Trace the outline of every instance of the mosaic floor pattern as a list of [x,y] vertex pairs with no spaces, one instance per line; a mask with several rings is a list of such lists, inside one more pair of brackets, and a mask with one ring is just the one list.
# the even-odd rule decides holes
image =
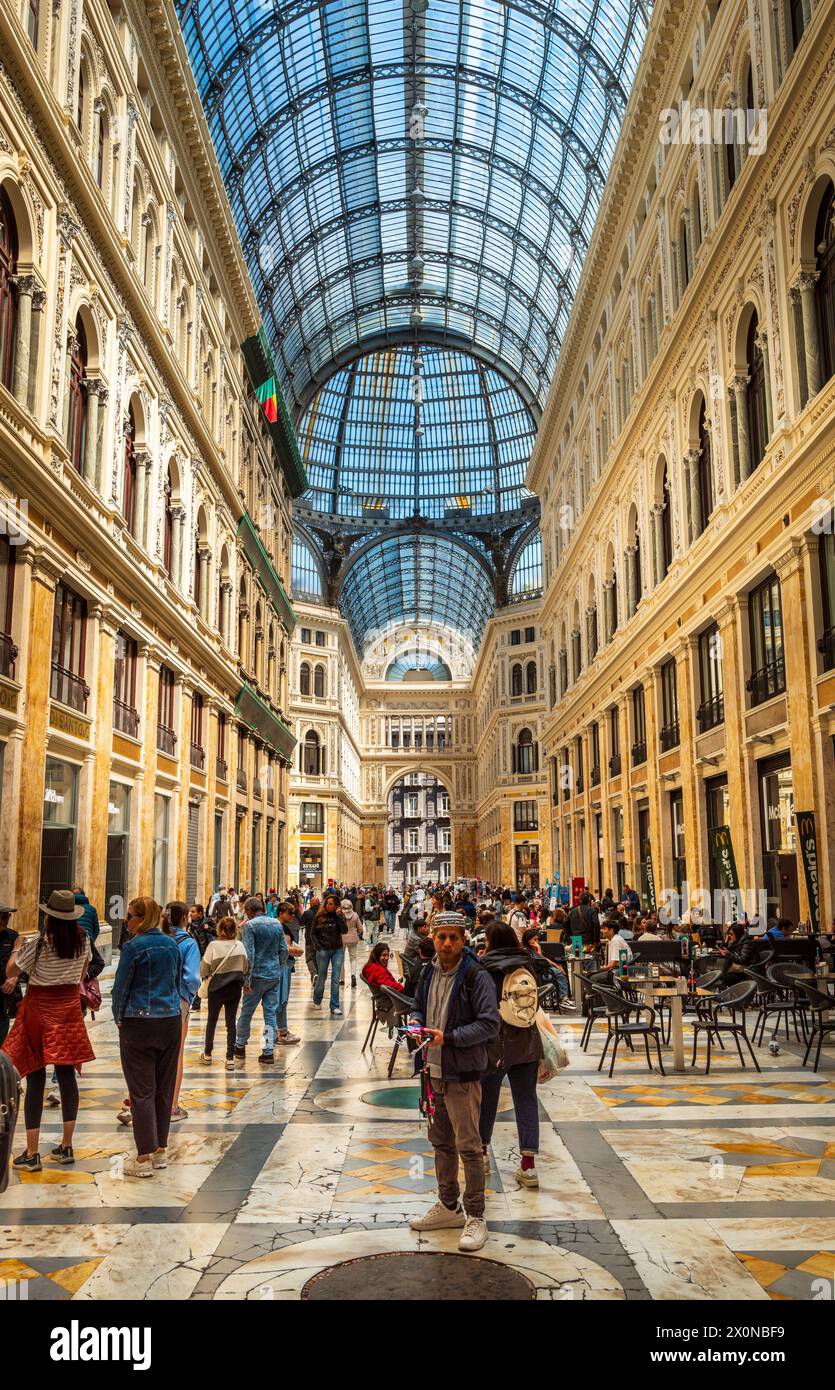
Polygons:
[[[199,1065],[205,1016],[192,1015],[181,1101],[189,1116],[172,1129],[169,1168],[148,1180],[126,1178],[122,1164],[133,1134],[115,1119],[124,1094],[115,1029],[109,1016],[109,970],[103,979],[104,1007],[90,1030],[97,1060],[83,1070],[75,1168],[44,1167],[42,1174],[13,1174],[0,1201],[0,1289],[34,1300],[326,1298],[345,1281],[326,1272],[349,1261],[360,1282],[379,1257],[436,1254],[470,1263],[455,1285],[491,1296],[497,1264],[538,1300],[669,1299],[812,1300],[835,1284],[835,1046],[826,1046],[818,1075],[802,1068],[802,1046],[783,1042],[777,1058],[758,1047],[761,1075],[720,1053],[706,1077],[702,1065],[663,1077],[636,1054],[619,1055],[612,1079],[596,1071],[605,1034],[597,1027],[587,1052],[581,1050],[582,1019],[567,1014],[557,1021],[571,1065],[540,1091],[539,1190],[517,1185],[518,1143],[509,1090],[502,1091],[485,1190],[490,1239],[480,1257],[456,1255],[457,1231],[414,1234],[407,1221],[430,1206],[435,1193],[434,1160],[405,1054],[387,1079],[391,1042],[379,1032],[373,1049],[362,1051],[371,1005],[366,990],[344,990],[344,1017],[333,1019],[312,1008],[307,980],[296,974],[288,1019],[301,1044],[278,1050],[274,1070],[259,1069],[257,1028],[245,1064],[232,1071]],[[40,1148],[47,1154],[60,1130],[58,1111],[46,1109]]]

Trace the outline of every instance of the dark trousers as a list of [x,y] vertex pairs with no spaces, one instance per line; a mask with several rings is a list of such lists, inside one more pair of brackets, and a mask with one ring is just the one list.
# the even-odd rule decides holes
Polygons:
[[506,1074],[510,1086],[514,1107],[520,1151],[525,1154],[537,1154],[539,1145],[539,1121],[537,1089],[538,1060],[519,1064],[482,1077],[479,1127],[482,1144],[488,1146],[491,1140],[498,1107],[502,1081]]
[[428,1136],[434,1148],[436,1173],[440,1200],[450,1209],[457,1207],[460,1195],[459,1166],[463,1165],[465,1181],[463,1204],[467,1216],[483,1217],[485,1207],[484,1174],[478,1124],[481,1093],[481,1083],[477,1081],[462,1081],[431,1078],[435,1101],[435,1113],[429,1123]]
[[208,998],[208,1012],[204,1050],[206,1056],[211,1055],[213,1046],[216,1026],[221,1010],[224,1009],[227,1040],[226,1045],[226,1059],[233,1059],[236,1036],[236,1019],[243,986],[242,980],[235,980],[224,986],[209,990]]
[[179,1013],[171,1017],[123,1019],[119,1031],[121,1062],[131,1102],[134,1136],[138,1154],[147,1154],[167,1145],[179,1056],[182,1025]]
[[10,1016],[5,1013],[2,1002],[0,1002],[0,1045],[1,1047],[10,1029],[11,1024],[13,1020]]
[[[46,1075],[46,1067],[28,1074],[24,1107],[25,1126],[27,1130],[39,1128],[41,1123]],[[73,1065],[56,1066],[55,1073],[61,1099],[62,1118],[64,1122],[76,1121],[79,1105],[79,1094],[76,1071]]]

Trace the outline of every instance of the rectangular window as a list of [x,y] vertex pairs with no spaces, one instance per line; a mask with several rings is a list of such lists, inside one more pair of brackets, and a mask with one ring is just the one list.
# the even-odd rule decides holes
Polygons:
[[510,632],[510,645],[516,646],[521,644],[521,630],[515,629]]
[[159,903],[167,902],[169,837],[170,819],[170,798],[156,793],[154,800],[154,811],[155,815],[152,869],[153,896]]
[[0,674],[10,679],[15,679],[15,660],[18,654],[11,637],[13,609],[16,547],[12,546],[7,538],[0,536]]
[[228,766],[226,758],[226,745],[227,723],[226,713],[220,711],[217,717],[217,740],[216,763],[216,775],[219,780],[228,781]]
[[139,717],[136,707],[136,684],[137,644],[135,640],[120,632],[116,635],[115,650],[114,693],[114,708],[113,712],[114,728],[134,738],[138,737]]
[[53,629],[50,694],[52,698],[80,712],[86,712],[90,691],[84,680],[87,612],[87,602],[61,582],[56,585]]
[[535,627],[531,626],[532,627],[526,627],[524,631],[524,639],[525,643],[530,643],[536,641],[535,632]]
[[538,829],[538,802],[534,800],[514,801],[514,830],[519,831],[533,831]]
[[105,877],[105,914],[111,926],[120,927],[125,918],[127,891],[128,854],[129,844],[131,787],[112,780],[109,785],[108,806],[108,820]]
[[449,798],[446,793],[440,793],[438,797],[437,808],[437,815],[440,817],[448,817],[450,813],[450,807]]
[[681,789],[670,793],[670,811],[672,866],[673,881],[677,892],[681,893],[683,884],[686,878],[685,837],[683,795]]
[[451,848],[451,832],[449,828],[442,828],[439,833],[439,851],[443,853],[449,853]]
[[724,723],[724,684],[722,654],[722,641],[718,626],[714,624],[700,634],[698,646],[701,702],[697,711],[697,720],[701,733]]
[[600,748],[599,725],[597,722],[592,722],[590,729],[590,752],[591,762],[590,777],[592,786],[597,786],[600,782]]
[[835,667],[835,512],[829,514],[826,524],[826,529],[819,535],[819,569],[821,593],[822,624],[823,628],[822,634],[817,643],[818,650],[823,656],[822,670],[829,670]]
[[326,646],[327,642],[326,633],[316,629],[315,636],[315,645],[322,648]]
[[643,686],[639,685],[632,692],[633,731],[632,762],[636,766],[645,762],[647,754],[646,741],[645,706],[645,694]]
[[661,666],[662,724],[660,735],[661,750],[666,751],[678,746],[680,739],[679,713],[677,689],[677,673],[675,660],[671,659]]
[[213,865],[213,887],[217,887],[224,883],[223,870],[223,827],[224,819],[223,812],[216,811],[214,815],[214,842]]
[[[705,795],[707,827],[709,831],[716,828],[731,825],[727,773],[705,781]],[[709,864],[711,892],[713,893],[726,887],[723,879],[720,874],[715,855],[709,851]]]
[[307,628],[300,628],[300,642],[303,644],[311,644],[311,630]]
[[780,584],[777,574],[773,574],[749,595],[749,614],[751,657],[751,674],[745,687],[750,692],[752,705],[757,705],[786,690]]
[[417,829],[409,829],[407,833],[406,842],[406,850],[410,853],[417,853],[419,849],[419,839]]
[[321,803],[302,802],[300,809],[300,829],[306,833],[323,833],[324,823],[324,809]]
[[616,776],[620,774],[621,770],[620,739],[619,710],[614,706],[609,712],[609,731],[611,752],[609,762],[609,771],[611,776]]
[[204,696],[200,693],[195,691],[192,696],[190,766],[202,771],[205,764],[205,753],[203,740]]
[[236,787],[245,793],[247,789],[247,772],[248,738],[245,730],[239,726],[237,733]]
[[408,794],[405,799],[405,805],[404,814],[408,817],[417,817],[419,813],[418,810],[418,796],[414,794]]
[[45,770],[40,882],[41,902],[55,889],[65,889],[74,882],[76,850],[79,770],[77,766],[47,755]]
[[175,677],[173,672],[163,665],[159,674],[157,736],[157,748],[164,753],[174,757],[177,738],[174,729],[174,711]]
[[582,737],[578,736],[575,740],[575,789],[578,794],[584,790],[584,770],[583,747]]

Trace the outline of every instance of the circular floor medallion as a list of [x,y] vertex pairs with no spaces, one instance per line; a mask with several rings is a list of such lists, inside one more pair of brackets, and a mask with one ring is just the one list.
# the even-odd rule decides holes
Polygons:
[[364,1103],[372,1106],[419,1111],[420,1085],[390,1087],[367,1092],[361,1097]]
[[331,1266],[314,1275],[302,1288],[301,1299],[313,1301],[429,1300],[440,1297],[460,1301],[530,1301],[536,1298],[536,1287],[518,1271],[488,1258],[441,1252],[393,1252],[360,1257]]

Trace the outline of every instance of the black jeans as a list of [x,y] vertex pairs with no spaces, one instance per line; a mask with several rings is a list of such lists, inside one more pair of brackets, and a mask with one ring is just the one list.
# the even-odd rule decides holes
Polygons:
[[539,1145],[539,1120],[537,1090],[538,1060],[519,1064],[483,1077],[479,1126],[482,1145],[489,1145],[492,1137],[498,1106],[502,1080],[506,1074],[510,1086],[513,1100],[520,1151],[529,1154],[537,1154]]
[[[46,1075],[46,1067],[28,1074],[24,1107],[25,1126],[27,1130],[38,1129],[41,1123]],[[75,1067],[71,1065],[55,1067],[56,1078],[60,1093],[62,1117],[64,1122],[76,1121],[79,1105],[79,1092]]]
[[244,982],[237,980],[218,988],[210,989],[208,996],[208,1012],[204,1050],[206,1056],[211,1055],[217,1023],[222,1007],[225,1013],[226,1038],[226,1060],[233,1059],[236,1036],[236,1019]]
[[167,1145],[181,1040],[181,1015],[178,1011],[177,1016],[150,1018],[124,1018],[119,1029],[120,1057],[131,1103],[134,1137],[138,1154],[148,1154]]

